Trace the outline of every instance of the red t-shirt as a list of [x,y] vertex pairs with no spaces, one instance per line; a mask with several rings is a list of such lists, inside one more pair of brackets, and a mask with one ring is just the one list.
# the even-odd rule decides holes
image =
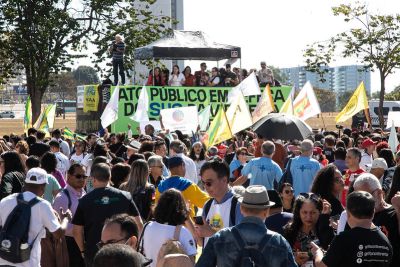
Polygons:
[[344,189],[342,192],[342,197],[341,201],[343,206],[345,207],[346,205],[346,199],[350,184],[354,181],[356,177],[365,172],[363,169],[359,168],[359,169],[353,172],[348,169],[349,170],[346,170],[344,177]]

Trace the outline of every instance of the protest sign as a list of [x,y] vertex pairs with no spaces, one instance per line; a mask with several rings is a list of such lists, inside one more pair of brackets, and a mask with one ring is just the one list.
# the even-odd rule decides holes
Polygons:
[[[218,112],[218,109],[222,106],[226,108],[230,105],[227,103],[229,91],[233,88],[229,87],[168,87],[146,86],[149,99],[149,105],[148,114],[150,120],[159,120],[160,110],[164,109],[188,106],[197,106],[199,110],[203,110],[207,105],[211,105],[211,114],[210,119],[211,121]],[[128,123],[132,125],[132,130],[135,131],[139,124],[129,118],[135,113],[140,92],[142,87],[141,85],[134,86],[120,86],[119,98],[118,119],[112,126],[112,132],[126,132]],[[291,87],[285,86],[280,87],[271,87],[271,92],[274,102],[276,110],[279,110],[281,106],[289,94]],[[261,96],[260,94],[256,96],[249,96],[245,97],[251,113],[255,108]]]
[[177,130],[181,131],[182,133],[191,135],[192,133],[196,132],[199,124],[198,119],[198,114],[196,106],[191,106],[187,107],[183,107],[168,109],[164,109],[160,111],[162,117],[162,121],[164,128],[170,130],[170,132]]
[[92,111],[96,111],[98,110],[99,98],[98,86],[96,85],[85,85],[84,88],[83,110],[85,112]]
[[140,122],[140,132],[141,134],[145,134],[145,127],[150,124],[151,125],[153,126],[155,131],[159,131],[161,130],[161,126],[160,121],[144,121]]

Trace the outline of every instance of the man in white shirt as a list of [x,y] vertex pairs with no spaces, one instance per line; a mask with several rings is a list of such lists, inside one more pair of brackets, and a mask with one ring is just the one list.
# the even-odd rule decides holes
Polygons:
[[[46,184],[48,183],[46,171],[40,168],[32,168],[27,173],[25,181],[25,192],[21,193],[25,201],[29,201],[36,197],[39,197],[39,202],[31,207],[31,213],[28,236],[28,243],[32,245],[32,248],[29,260],[19,263],[12,263],[0,258],[0,266],[30,267],[35,266],[40,266],[41,254],[41,239],[45,237],[46,233],[45,228],[47,228],[53,235],[55,239],[59,239],[62,237],[68,222],[71,218],[70,212],[60,212],[62,223],[60,224],[49,202],[43,200],[41,197],[44,193]],[[17,193],[4,198],[0,203],[0,226],[3,227],[9,215],[17,205],[17,198],[19,194]]]
[[198,183],[197,169],[196,165],[192,159],[183,154],[185,146],[184,143],[179,140],[175,140],[170,143],[170,156],[177,156],[182,158],[185,164],[186,171],[184,177],[190,180],[195,184],[197,185]]
[[376,146],[376,142],[375,142],[368,138],[362,142],[362,147],[364,148],[364,152],[362,154],[360,165],[360,167],[366,170],[372,165],[373,158],[373,154],[375,150]]
[[51,140],[49,143],[51,151],[52,152],[54,153],[56,157],[58,162],[57,165],[57,170],[60,171],[64,178],[65,178],[68,170],[70,166],[70,162],[68,158],[64,154],[60,152],[60,144],[59,142],[55,140]]
[[52,137],[57,141],[60,143],[60,151],[67,157],[71,156],[70,155],[70,149],[69,144],[65,141],[61,139],[61,131],[59,129],[55,129],[52,133]]

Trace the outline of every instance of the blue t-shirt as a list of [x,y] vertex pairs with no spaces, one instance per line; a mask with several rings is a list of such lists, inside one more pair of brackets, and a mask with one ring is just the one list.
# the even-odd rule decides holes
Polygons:
[[230,170],[230,177],[228,178],[232,178],[234,177],[233,172],[241,166],[241,162],[239,160],[236,159],[232,160],[232,161],[229,166]]
[[271,159],[266,157],[256,158],[251,160],[246,164],[242,170],[242,175],[247,176],[250,180],[250,185],[261,185],[265,186],[267,190],[270,189],[274,189],[274,180],[279,183],[281,179],[282,175],[282,171],[278,164]]
[[300,193],[306,192],[310,192],[311,186],[314,178],[316,174],[321,168],[319,162],[309,157],[303,156],[299,156],[291,160],[293,161],[291,163],[290,169],[293,179],[293,186],[294,192],[296,196]]

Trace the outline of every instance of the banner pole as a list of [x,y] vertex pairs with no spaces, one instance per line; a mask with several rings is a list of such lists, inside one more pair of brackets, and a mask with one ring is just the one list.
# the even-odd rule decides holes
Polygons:
[[325,131],[326,129],[326,127],[322,113],[323,112],[320,113],[323,124]]

